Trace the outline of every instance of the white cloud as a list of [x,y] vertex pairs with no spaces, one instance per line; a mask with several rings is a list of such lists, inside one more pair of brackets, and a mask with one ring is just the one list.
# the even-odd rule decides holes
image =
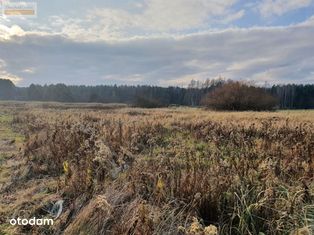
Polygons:
[[[312,0],[264,0],[240,6],[239,0],[142,0],[131,3],[127,7],[116,4],[95,8],[89,7],[86,15],[80,11],[82,17],[56,15],[49,18],[50,23],[38,20],[23,22],[14,22],[9,19],[0,19],[0,76],[9,78],[22,85],[33,83],[52,83],[63,82],[69,84],[101,84],[106,83],[172,85],[185,85],[192,79],[204,79],[221,75],[233,79],[255,79],[259,81],[278,82],[306,82],[313,81],[314,61],[312,37],[314,39],[314,16],[303,22],[296,25],[273,27],[229,28],[235,21],[245,16],[252,8],[258,9],[263,16],[279,16],[287,12],[311,5]],[[221,30],[219,26],[226,29]]]
[[146,0],[142,3],[138,2],[130,5],[138,10],[133,11],[129,9],[117,8],[92,8],[87,11],[86,15],[80,18],[69,18],[62,16],[54,16],[50,18],[52,23],[47,26],[54,32],[61,33],[75,39],[90,41],[99,40],[112,40],[136,36],[153,35],[164,35],[168,33],[175,33],[182,32],[186,30],[199,30],[203,28],[209,28],[214,25],[219,25],[228,24],[243,17],[246,11],[242,10],[236,11],[232,9],[238,0],[170,0]]
[[13,74],[6,71],[6,68],[7,66],[5,61],[0,59],[0,78],[4,79],[8,79],[12,81],[12,82],[16,84],[22,80],[21,78]]
[[245,10],[243,9],[239,11],[229,15],[224,18],[225,19],[223,19],[219,21],[225,24],[228,24],[232,22],[242,18],[245,14]]
[[4,25],[0,24],[0,40],[8,40],[13,36],[21,36],[25,35],[25,31],[20,27],[18,25],[14,25],[10,27],[8,27]]
[[[61,35],[28,33],[17,36],[13,36],[8,40],[0,41],[0,58],[6,63],[0,68],[8,75],[14,75],[18,78],[23,78],[20,85],[28,85],[32,83],[56,83],[60,82],[70,84],[140,84],[169,85],[183,85],[192,79],[203,79],[221,76],[233,79],[255,79],[260,82],[265,81],[274,83],[285,82],[308,82],[313,81],[314,62],[314,45],[312,41],[314,37],[314,24],[313,17],[301,24],[282,27],[259,27],[244,29],[235,28],[212,32],[204,32],[177,36],[139,37],[124,40],[96,41],[75,40]],[[34,73],[26,72],[28,68],[37,68]]]
[[310,5],[313,1],[311,0],[263,0],[258,6],[260,13],[263,17],[267,17],[275,15],[279,16],[284,14],[290,11],[306,7]]
[[34,74],[36,70],[34,69],[36,68],[26,68],[22,70],[23,73],[30,74]]
[[235,0],[226,0],[222,1],[216,0],[192,0],[194,1],[186,0],[151,0],[147,2],[147,7],[140,19],[141,23],[145,27],[152,29],[156,29],[160,31],[171,30],[179,30],[188,29],[194,27],[198,27],[206,22],[206,20],[219,16],[224,16],[228,14],[230,9],[236,2]]

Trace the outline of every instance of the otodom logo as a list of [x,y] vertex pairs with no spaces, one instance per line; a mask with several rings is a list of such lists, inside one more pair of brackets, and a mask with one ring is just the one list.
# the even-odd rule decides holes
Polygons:
[[2,1],[2,13],[4,17],[36,17],[37,15],[37,3],[33,2],[24,2],[18,1],[14,2],[10,1]]
[[28,225],[35,226],[49,225],[53,225],[54,221],[51,219],[37,219],[36,217],[30,218],[32,219],[28,219],[22,218],[22,219],[18,217],[17,219],[13,218],[9,221],[12,226],[21,225],[19,226],[24,226]]

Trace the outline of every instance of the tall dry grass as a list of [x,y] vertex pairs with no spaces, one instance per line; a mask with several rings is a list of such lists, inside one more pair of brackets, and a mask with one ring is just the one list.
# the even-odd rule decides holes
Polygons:
[[138,109],[129,109],[105,111],[71,110],[44,110],[20,111],[13,121],[23,124],[27,139],[25,146],[24,155],[31,167],[28,178],[58,178],[58,189],[56,193],[66,201],[66,207],[56,226],[47,231],[52,233],[81,234],[113,234],[302,234],[310,234],[314,227],[313,185],[314,155],[314,112],[295,112],[263,113],[245,112],[241,113],[207,112],[202,110],[177,108],[152,110]]

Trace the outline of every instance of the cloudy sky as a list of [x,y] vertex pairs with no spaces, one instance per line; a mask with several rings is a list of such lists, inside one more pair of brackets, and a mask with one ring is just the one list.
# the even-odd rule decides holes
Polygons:
[[[202,80],[219,76],[240,80],[253,80],[259,83],[314,83],[314,0],[266,0],[254,1],[232,0],[54,0],[35,0],[37,5],[37,17],[18,17],[6,16],[0,13],[0,77],[10,79],[20,86],[27,86],[32,83],[39,84],[61,83],[94,85],[99,84],[145,84],[165,86],[175,85],[184,86],[192,80]],[[12,3],[7,0],[0,0],[1,12]]]

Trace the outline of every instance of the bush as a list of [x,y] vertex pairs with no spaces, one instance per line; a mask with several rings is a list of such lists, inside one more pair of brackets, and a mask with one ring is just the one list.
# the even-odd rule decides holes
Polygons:
[[278,100],[262,88],[256,87],[244,83],[238,82],[230,81],[217,88],[205,95],[201,102],[204,106],[218,110],[234,110],[238,111],[251,110],[257,111],[268,110],[274,110],[277,105]]

